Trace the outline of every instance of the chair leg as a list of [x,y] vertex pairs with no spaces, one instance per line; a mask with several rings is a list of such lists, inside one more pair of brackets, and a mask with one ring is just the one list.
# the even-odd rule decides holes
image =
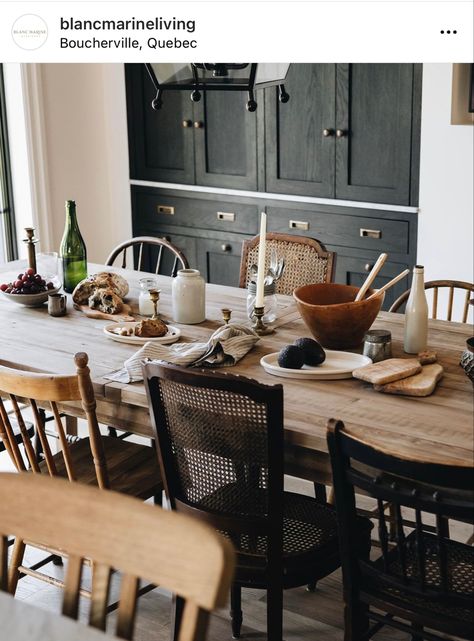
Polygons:
[[114,427],[108,426],[107,431],[108,429],[108,436],[111,437],[117,438],[117,431]]
[[366,605],[352,603],[351,605],[345,604],[344,609],[344,641],[358,641],[369,631],[369,626],[368,609]]
[[282,641],[283,629],[283,590],[281,585],[269,587],[267,590],[267,637],[269,641]]
[[231,608],[230,612],[232,632],[232,637],[236,639],[240,638],[241,627],[243,619],[242,611],[241,606],[241,586],[234,583],[231,588],[230,598],[231,604]]
[[53,565],[58,566],[63,566],[63,560],[61,556],[57,555],[53,555],[52,561]]
[[178,641],[180,629],[185,602],[183,598],[173,594],[172,605],[172,613],[170,631],[170,641]]
[[10,563],[9,574],[8,587],[8,591],[13,595],[15,595],[16,590],[19,578],[19,573],[18,569],[20,565],[22,565],[25,549],[26,546],[23,540],[16,538],[13,547]]
[[314,487],[315,497],[318,502],[322,503],[326,503],[327,501],[327,497],[326,486],[322,484],[315,482],[314,483]]

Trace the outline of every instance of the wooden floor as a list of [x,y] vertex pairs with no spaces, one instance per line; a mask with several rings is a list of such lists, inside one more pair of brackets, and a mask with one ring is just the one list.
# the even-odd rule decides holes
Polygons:
[[[284,600],[284,641],[343,641],[342,587],[340,571],[337,571],[319,583],[317,589],[314,593],[307,592],[304,587],[285,591]],[[135,637],[135,641],[168,641],[171,599],[169,594],[160,589],[156,589],[140,598]],[[244,620],[241,639],[251,641],[266,641],[266,599],[264,591],[245,589],[242,595],[242,601]],[[20,580],[16,597],[53,612],[60,612],[61,608],[62,590],[28,577]],[[232,639],[227,608],[213,615],[207,641],[226,641]],[[373,637],[377,641],[409,641],[411,637],[394,629],[386,628]],[[294,479],[288,479],[288,489],[311,494],[313,488],[310,484]],[[50,564],[43,569],[48,574],[60,578],[64,577],[64,568]],[[27,548],[26,564],[34,563],[42,557],[42,553],[32,548]],[[11,466],[5,454],[0,454],[0,471],[10,470]],[[81,619],[87,622],[88,604],[87,600],[83,599],[81,605]],[[108,630],[112,633],[114,629],[114,613],[108,617]],[[466,540],[469,534],[462,525],[459,538]],[[118,591],[116,586],[112,585],[111,602],[116,599]],[[84,580],[86,588],[90,578],[86,567]]]

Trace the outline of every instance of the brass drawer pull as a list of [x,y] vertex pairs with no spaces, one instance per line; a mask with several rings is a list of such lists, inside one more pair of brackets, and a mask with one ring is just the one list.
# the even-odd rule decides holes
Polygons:
[[365,237],[369,238],[380,239],[382,236],[382,232],[379,230],[360,228],[360,237]]
[[229,212],[217,212],[217,219],[223,221],[230,222],[234,222],[235,220],[235,213]]
[[221,246],[221,250],[224,252],[231,252],[232,250],[232,246],[229,244],[222,244]]
[[159,214],[174,215],[175,213],[175,208],[172,206],[157,205],[157,211]]
[[310,226],[308,222],[304,221],[290,220],[289,223],[289,229],[295,229],[304,231],[308,231]]

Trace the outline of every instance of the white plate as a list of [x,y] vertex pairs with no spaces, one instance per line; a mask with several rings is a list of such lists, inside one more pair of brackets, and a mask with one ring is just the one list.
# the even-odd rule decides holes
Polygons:
[[165,344],[170,344],[176,342],[179,338],[181,334],[181,330],[179,328],[169,325],[167,334],[161,337],[141,337],[133,335],[123,336],[118,333],[122,328],[133,328],[139,323],[135,321],[136,322],[123,322],[119,323],[115,322],[107,325],[103,328],[105,335],[115,341],[131,344],[140,345],[150,342]]
[[350,352],[330,350],[325,350],[326,354],[326,360],[320,366],[309,366],[305,365],[300,369],[295,369],[283,368],[278,365],[278,352],[269,354],[261,358],[260,363],[267,373],[277,376],[288,378],[303,379],[309,379],[332,380],[338,379],[351,378],[353,370],[359,367],[372,363],[371,359],[362,355]]
[[12,302],[28,307],[37,307],[42,306],[48,299],[48,295],[56,293],[61,289],[61,285],[57,285],[52,289],[42,292],[35,294],[9,294],[5,292],[0,292],[4,297]]

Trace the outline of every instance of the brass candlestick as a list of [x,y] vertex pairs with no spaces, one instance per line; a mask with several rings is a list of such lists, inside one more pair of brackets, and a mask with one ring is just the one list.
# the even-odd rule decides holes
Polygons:
[[149,295],[154,307],[154,312],[151,318],[152,320],[156,320],[159,318],[158,313],[158,303],[160,295],[161,290],[160,290],[153,289],[149,291]]
[[33,269],[36,274],[36,251],[35,244],[39,241],[34,236],[34,228],[28,226],[25,230],[27,237],[22,241],[27,244],[28,260],[28,266]]
[[254,306],[253,313],[252,315],[255,319],[252,328],[258,335],[265,335],[269,334],[274,333],[275,329],[266,325],[263,321],[264,312],[265,308],[263,306],[261,307]]
[[222,308],[221,311],[223,320],[226,325],[228,324],[231,318],[232,310],[227,308]]

